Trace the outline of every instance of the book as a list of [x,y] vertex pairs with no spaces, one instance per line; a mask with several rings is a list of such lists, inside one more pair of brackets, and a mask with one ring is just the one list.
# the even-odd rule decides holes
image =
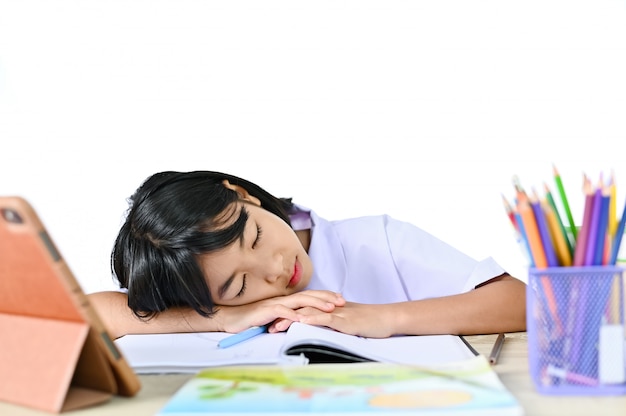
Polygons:
[[383,339],[367,338],[340,333],[328,328],[309,325],[296,322],[291,325],[287,332],[273,334],[263,333],[239,344],[226,348],[217,348],[218,341],[232,334],[218,332],[167,334],[127,335],[115,341],[136,373],[140,374],[153,373],[194,373],[204,368],[224,365],[245,364],[297,364],[372,361],[420,365],[434,364],[461,360],[475,356],[475,351],[471,350],[461,337],[450,335],[397,336]]
[[517,400],[506,388],[483,356],[476,356],[459,361],[421,367],[412,365],[374,362],[327,364],[318,364],[305,366],[271,365],[230,366],[205,369],[184,384],[159,411],[158,416],[180,416],[218,414],[231,416],[244,415],[347,415],[353,416],[378,414],[385,415],[493,415],[504,416],[523,415],[523,409]]

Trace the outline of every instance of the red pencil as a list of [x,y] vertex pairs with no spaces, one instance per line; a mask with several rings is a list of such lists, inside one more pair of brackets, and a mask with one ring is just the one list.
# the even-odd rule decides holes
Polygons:
[[583,266],[585,261],[585,255],[589,233],[590,224],[592,219],[594,196],[594,190],[591,182],[585,174],[583,180],[583,192],[585,196],[585,202],[583,220],[576,243],[574,255],[574,266]]
[[515,216],[515,212],[512,206],[503,194],[502,193],[502,198],[504,206],[507,216],[508,216],[511,223],[517,232],[520,233],[520,229],[516,219]]

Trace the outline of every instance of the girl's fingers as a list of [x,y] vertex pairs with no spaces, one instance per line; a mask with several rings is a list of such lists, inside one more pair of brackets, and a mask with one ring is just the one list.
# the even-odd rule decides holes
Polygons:
[[282,305],[278,304],[275,305],[267,311],[266,319],[268,323],[274,321],[282,320],[299,321],[300,315],[293,309],[289,307]]
[[286,299],[280,303],[288,307],[294,309],[299,309],[305,307],[310,307],[318,309],[322,311],[331,311],[336,307],[333,303],[325,301],[325,300],[313,297],[300,297],[298,298]]
[[305,291],[284,297],[280,302],[292,308],[300,308],[310,306],[325,311],[332,311],[335,306],[342,306],[345,304],[345,300],[339,295],[332,292],[327,292]]
[[[235,307],[238,312],[239,317],[233,326],[236,333],[240,330],[239,326],[243,325],[247,327],[255,325],[263,325],[270,324],[268,330],[271,332],[281,332],[287,330],[292,323],[300,321],[302,316],[300,311],[307,309],[321,313],[326,313],[331,312],[338,306],[346,304],[340,294],[328,291],[305,291],[285,296],[267,299],[258,303],[255,305],[251,304],[240,307]],[[246,314],[250,314],[242,321],[239,320]]]
[[268,332],[273,333],[286,331],[294,321],[287,319],[280,318],[276,320],[275,320],[272,325],[268,328]]
[[288,296],[293,296],[297,297],[302,296],[311,297],[321,299],[339,306],[344,305],[345,301],[341,294],[335,292],[320,290],[307,290],[299,292]]

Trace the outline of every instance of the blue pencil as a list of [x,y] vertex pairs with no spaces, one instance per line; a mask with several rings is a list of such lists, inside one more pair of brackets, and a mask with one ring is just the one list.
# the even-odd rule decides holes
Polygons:
[[524,244],[525,253],[529,262],[529,267],[535,267],[530,246],[529,245],[527,236],[523,224],[520,214],[515,210],[515,218],[519,228],[519,232]]
[[267,325],[263,326],[255,326],[236,334],[227,337],[223,339],[218,342],[218,348],[226,348],[237,344],[247,340],[263,333],[267,332]]
[[605,249],[605,241],[607,233],[610,198],[610,192],[608,188],[604,187],[602,190],[601,203],[599,215],[598,229],[597,229],[595,253],[593,265],[601,265],[603,264]]
[[614,265],[616,264],[620,246],[623,234],[625,230],[626,216],[626,203],[625,203],[622,215],[619,223],[618,228],[613,241],[612,248],[611,256],[609,264]]
[[547,225],[545,215],[542,209],[536,192],[533,192],[533,199],[530,201],[531,207],[534,213],[536,222],[545,253],[548,267],[555,267],[559,266],[551,235]]

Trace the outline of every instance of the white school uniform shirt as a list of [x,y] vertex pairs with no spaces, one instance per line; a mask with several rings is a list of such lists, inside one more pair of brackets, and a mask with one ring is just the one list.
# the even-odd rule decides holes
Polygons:
[[363,217],[332,221],[325,220],[312,211],[301,206],[295,206],[295,215],[291,217],[293,229],[311,228],[311,240],[308,253],[312,260],[314,271],[307,289],[329,290],[341,293],[347,301],[369,304],[389,303],[438,297],[468,292],[480,284],[506,272],[491,257],[478,261],[412,224],[394,219],[386,215]]

